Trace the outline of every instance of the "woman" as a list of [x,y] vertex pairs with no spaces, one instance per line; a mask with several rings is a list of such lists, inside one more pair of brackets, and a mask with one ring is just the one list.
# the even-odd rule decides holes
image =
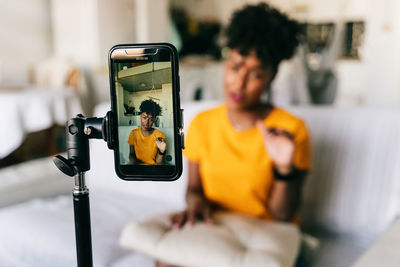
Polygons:
[[268,220],[281,221],[295,221],[300,201],[302,183],[310,165],[310,143],[306,127],[303,121],[280,108],[262,101],[262,95],[268,90],[277,72],[279,64],[283,59],[288,59],[293,55],[298,44],[299,28],[298,24],[264,3],[253,6],[247,6],[235,13],[227,30],[228,46],[230,50],[225,66],[224,78],[225,104],[199,114],[192,122],[188,131],[184,153],[189,162],[189,179],[186,197],[187,206],[184,211],[174,214],[170,218],[171,228],[179,228],[185,225],[192,225],[197,220],[212,222],[212,209],[218,208],[250,215]]
[[153,124],[156,119],[161,113],[161,108],[159,104],[150,99],[142,102],[140,106],[140,115],[141,127],[131,130],[128,140],[130,147],[130,152],[129,157],[131,164],[139,164],[158,165],[162,163],[166,150],[166,145],[165,136],[163,132],[157,129],[153,128]]

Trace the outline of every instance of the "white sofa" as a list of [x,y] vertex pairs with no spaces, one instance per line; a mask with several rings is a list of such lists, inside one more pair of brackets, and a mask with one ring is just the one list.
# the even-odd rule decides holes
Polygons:
[[[350,266],[356,262],[356,266],[371,266],[378,261],[384,266],[398,266],[400,256],[385,250],[385,257],[380,253],[382,246],[390,247],[398,243],[392,244],[394,238],[381,238],[377,244],[371,245],[395,220],[400,210],[400,125],[400,110],[354,108],[348,109],[329,107],[290,107],[291,112],[305,119],[311,133],[313,148],[313,169],[305,184],[303,202],[301,213],[303,230],[318,238],[322,242],[318,250],[305,252],[312,266]],[[20,178],[20,183],[12,189],[17,195],[20,190],[25,190],[24,198],[18,197],[11,200],[15,203],[24,200],[25,202],[12,205],[5,198],[11,189],[0,183],[0,200],[4,207],[0,209],[0,266],[72,266],[76,265],[73,217],[70,178],[51,169],[48,158],[31,163],[41,170],[22,174],[17,169],[27,167],[23,165],[0,171],[0,180],[4,177],[4,172],[15,172]],[[184,208],[184,192],[187,180],[186,167],[181,178],[174,182],[125,182],[116,177],[113,167],[113,151],[107,150],[105,142],[94,139],[91,143],[91,169],[87,174],[87,181],[90,191],[94,266],[152,266],[153,261],[147,257],[124,250],[118,244],[119,235],[124,225],[132,221],[142,219],[158,213]],[[214,102],[185,103],[185,128],[195,113],[218,104]],[[32,186],[32,182],[25,185],[24,178],[35,180],[35,176],[45,172],[50,174],[46,179],[38,179],[34,188],[45,188],[31,193],[25,188]],[[96,111],[96,116],[103,116],[109,108],[109,103],[98,107]],[[25,201],[28,198],[38,198],[55,194],[48,194],[54,189],[58,197],[31,200]],[[46,187],[54,178],[61,182]]]

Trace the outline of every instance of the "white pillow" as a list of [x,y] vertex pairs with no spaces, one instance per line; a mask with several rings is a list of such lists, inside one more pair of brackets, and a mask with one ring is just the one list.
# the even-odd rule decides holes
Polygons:
[[166,227],[169,214],[156,216],[145,221],[133,223],[126,226],[121,235],[120,243],[123,247],[144,253],[166,263],[181,266],[233,267],[262,266],[293,266],[297,257],[300,245],[300,232],[296,224],[271,222],[243,215],[224,212],[214,213],[214,224],[196,223],[193,227],[176,230],[170,230]]

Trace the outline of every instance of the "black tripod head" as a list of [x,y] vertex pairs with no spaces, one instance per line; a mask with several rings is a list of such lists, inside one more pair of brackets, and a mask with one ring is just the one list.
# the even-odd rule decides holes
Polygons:
[[74,118],[69,120],[66,125],[66,138],[67,158],[60,155],[54,156],[53,161],[60,171],[69,176],[74,176],[78,173],[82,173],[88,171],[90,168],[89,139],[102,139],[106,141],[109,149],[114,149],[115,145],[115,140],[113,136],[113,125],[114,121],[111,110],[109,111],[104,118],[87,118],[80,114]]

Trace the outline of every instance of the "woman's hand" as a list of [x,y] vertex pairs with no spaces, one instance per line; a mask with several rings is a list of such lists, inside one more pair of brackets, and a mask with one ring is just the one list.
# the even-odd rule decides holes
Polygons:
[[165,139],[164,139],[160,137],[157,138],[154,134],[154,139],[156,143],[156,145],[158,149],[161,153],[164,153],[166,151],[166,147],[167,145]]
[[284,130],[275,128],[267,128],[262,121],[258,121],[257,126],[259,130],[263,135],[265,147],[277,170],[277,171],[283,175],[290,173],[293,165],[293,160],[294,156],[295,148],[293,137],[291,134]]
[[169,228],[174,229],[179,229],[185,226],[193,226],[197,219],[198,220],[204,221],[207,223],[212,223],[211,212],[211,207],[210,202],[206,199],[202,193],[198,192],[191,192],[189,191],[186,197],[187,207],[184,211],[176,213],[171,215],[169,219]]

